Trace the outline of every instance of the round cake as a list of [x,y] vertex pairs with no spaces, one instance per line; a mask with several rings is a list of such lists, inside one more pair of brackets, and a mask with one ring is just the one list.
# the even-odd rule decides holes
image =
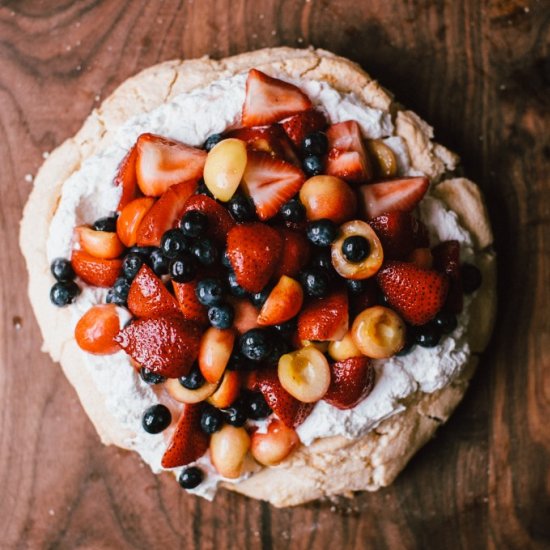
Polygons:
[[325,497],[387,487],[460,402],[491,333],[495,311],[495,261],[490,224],[479,187],[457,174],[458,156],[432,140],[432,127],[402,106],[355,63],[322,50],[273,48],[219,60],[206,58],[160,63],[127,80],[91,114],[79,132],[51,153],[38,173],[21,222],[20,243],[29,271],[29,296],[44,338],[43,350],[60,363],[103,443],[136,451],[155,473],[172,470],[185,490],[212,500],[220,486],[283,507]]

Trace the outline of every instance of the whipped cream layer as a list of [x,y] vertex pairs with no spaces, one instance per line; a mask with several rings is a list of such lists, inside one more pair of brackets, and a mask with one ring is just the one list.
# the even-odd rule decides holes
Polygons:
[[[151,132],[195,146],[201,146],[209,135],[240,126],[241,106],[244,102],[246,74],[241,74],[231,78],[219,80],[206,87],[182,95],[150,112],[130,119],[118,131],[110,148],[86,160],[78,171],[65,182],[57,211],[51,223],[46,253],[50,262],[57,257],[70,257],[73,244],[73,229],[80,224],[92,224],[96,219],[111,214],[116,208],[122,190],[112,185],[119,163],[141,133]],[[433,392],[449,384],[463,369],[470,354],[464,330],[468,323],[468,300],[460,317],[458,328],[433,348],[417,347],[408,355],[374,362],[376,371],[376,384],[371,394],[353,409],[342,411],[322,401],[317,403],[311,414],[297,430],[302,442],[307,445],[317,438],[339,435],[351,438],[360,437],[385,419],[403,410],[402,400],[416,391]],[[156,435],[146,433],[141,426],[142,413],[153,404],[161,402],[168,406],[176,419],[179,406],[162,387],[148,385],[141,380],[124,352],[106,356],[96,356],[81,352],[82,363],[105,398],[105,405],[124,434],[124,446],[139,453],[155,472],[161,471],[161,459],[172,429]],[[324,82],[287,79],[297,85],[309,96],[315,106],[323,110],[332,124],[351,119],[358,121],[366,138],[381,139],[394,151],[398,162],[399,175],[419,175],[410,169],[409,155],[405,141],[397,135],[389,113],[368,107],[355,95],[340,93]],[[449,239],[457,239],[461,244],[462,260],[470,260],[473,256],[471,237],[459,224],[456,214],[435,198],[427,194],[420,206],[420,217],[429,228],[432,244]],[[83,291],[72,308],[74,324],[94,304],[104,302],[105,291],[81,284]],[[203,483],[190,492],[212,499],[220,479],[206,455],[197,462],[207,474]],[[121,327],[129,318],[129,313],[120,308]]]

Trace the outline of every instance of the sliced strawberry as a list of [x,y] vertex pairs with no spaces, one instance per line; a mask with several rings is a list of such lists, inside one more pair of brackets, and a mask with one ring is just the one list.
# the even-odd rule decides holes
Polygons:
[[461,312],[463,307],[463,296],[462,283],[460,271],[460,243],[455,240],[449,240],[439,244],[432,249],[433,265],[434,269],[448,275],[450,283],[449,290],[445,306],[448,311],[457,314]]
[[152,317],[179,313],[179,308],[175,299],[162,282],[148,266],[144,264],[140,269],[132,282],[128,295],[128,308],[135,317]]
[[183,404],[183,408],[173,433],[169,444],[161,460],[161,464],[163,468],[173,468],[186,465],[196,460],[205,454],[208,449],[209,443],[209,437],[201,428],[200,423],[202,412],[202,404]]
[[282,250],[282,239],[276,230],[264,224],[255,222],[238,225],[229,231],[227,238],[227,252],[239,285],[250,292],[260,292],[266,285],[274,273]]
[[250,151],[248,155],[247,165],[243,176],[242,185],[244,190],[251,198],[254,204],[259,218],[263,221],[271,218],[277,214],[281,206],[291,198],[299,191],[305,180],[305,175],[300,169],[289,163],[263,153]]
[[295,230],[284,228],[277,228],[283,240],[283,244],[281,256],[274,273],[275,277],[279,277],[285,275],[293,277],[308,263],[310,255],[310,247],[304,234]]
[[342,339],[348,329],[349,322],[348,301],[347,293],[344,291],[336,291],[329,295],[329,296],[312,301],[303,308],[298,318],[298,335],[301,340],[319,341],[336,340]]
[[379,285],[391,306],[402,316],[404,320],[414,325],[422,325],[430,321],[443,308],[449,287],[449,281],[447,276],[436,271],[422,269],[410,263],[395,261],[390,261],[379,271],[376,277]]
[[152,134],[146,133],[139,136],[136,144],[137,150],[136,168],[137,180],[140,189],[146,196],[161,196],[171,185],[191,180],[198,180],[202,175],[207,153],[202,150]]
[[369,220],[386,212],[399,211],[412,211],[420,201],[428,190],[429,184],[428,178],[424,177],[412,177],[408,178],[389,180],[377,183],[361,186],[359,195],[363,210]]
[[114,185],[122,187],[122,193],[117,208],[117,212],[121,212],[123,208],[137,196],[139,192],[139,189],[137,185],[136,162],[137,156],[137,148],[135,144],[126,155],[121,162],[114,180]]
[[72,252],[71,264],[77,276],[81,278],[86,283],[93,286],[104,287],[112,287],[117,278],[120,276],[122,269],[122,260],[118,259],[106,259],[96,258],[83,251],[76,250]]
[[312,104],[308,97],[297,87],[291,84],[272,77],[256,69],[250,69],[246,84],[246,94],[242,112],[242,121],[244,126],[258,126],[271,124],[280,120],[311,108]]
[[196,210],[206,215],[208,219],[208,224],[207,235],[215,240],[219,244],[224,244],[228,233],[235,224],[234,220],[226,209],[212,198],[202,194],[190,196],[183,209],[182,215],[191,210]]
[[279,418],[287,427],[292,428],[296,427],[302,423],[309,415],[314,405],[300,402],[284,389],[280,383],[276,369],[270,368],[258,370],[253,385],[253,386],[262,393],[268,405]]
[[429,246],[429,238],[427,228],[423,223],[408,212],[400,211],[392,211],[372,218],[369,223],[376,233],[381,241],[385,259],[390,260],[395,259],[406,260],[412,251],[416,248],[425,248]]
[[346,121],[329,126],[327,133],[329,148],[325,169],[326,173],[343,179],[349,182],[358,183],[369,181],[372,177],[372,168],[368,154],[364,145],[361,133],[361,129],[356,121]]
[[197,189],[197,180],[190,180],[175,184],[168,188],[143,217],[137,231],[137,244],[140,246],[159,246],[162,236],[165,231],[177,226],[182,215],[187,201]]
[[299,113],[283,121],[282,126],[287,135],[297,148],[301,148],[304,138],[314,132],[324,130],[328,123],[324,114],[320,111],[316,109],[312,109]]
[[336,362],[331,365],[331,383],[328,390],[323,399],[335,407],[341,409],[348,409],[352,408],[365,398],[371,392],[374,385],[375,371],[370,363],[370,359],[364,356],[349,358],[345,360]]
[[175,295],[184,318],[190,321],[194,321],[200,325],[204,325],[208,324],[208,311],[206,307],[199,302],[196,295],[197,281],[196,280],[186,283],[179,283],[175,281],[172,281]]
[[187,375],[198,355],[201,332],[197,324],[183,319],[180,315],[156,317],[135,320],[120,331],[114,339],[131,357],[138,364],[158,374],[171,378],[177,378]]

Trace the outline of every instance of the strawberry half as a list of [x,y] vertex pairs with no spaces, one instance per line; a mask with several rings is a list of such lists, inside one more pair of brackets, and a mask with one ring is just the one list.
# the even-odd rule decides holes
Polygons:
[[277,228],[278,231],[282,238],[283,242],[281,256],[275,270],[274,276],[279,277],[285,275],[292,277],[297,275],[300,270],[308,263],[310,255],[310,247],[304,234],[294,230],[285,228]]
[[323,399],[334,407],[341,409],[348,409],[352,408],[365,398],[373,389],[375,377],[375,371],[370,363],[370,359],[364,356],[349,358],[345,360],[336,362],[331,365],[331,383],[328,390]]
[[312,109],[299,113],[285,120],[281,124],[286,134],[297,148],[301,148],[304,138],[311,133],[325,129],[328,123],[326,117],[321,111],[315,109]]
[[327,174],[341,178],[349,182],[356,183],[366,182],[372,178],[372,168],[369,156],[364,145],[361,133],[361,129],[356,121],[346,121],[329,126],[327,133],[329,151],[326,162],[325,170]]
[[227,252],[239,285],[250,292],[260,292],[266,285],[274,273],[278,263],[282,249],[282,239],[278,232],[271,227],[261,223],[256,222],[238,225],[229,231],[227,238]]
[[93,286],[104,287],[112,287],[116,280],[120,276],[122,269],[122,260],[118,259],[108,259],[96,258],[83,251],[76,250],[72,252],[71,264],[77,276],[81,278],[86,283]]
[[250,196],[254,204],[259,218],[263,221],[271,218],[277,214],[281,206],[291,198],[299,191],[305,180],[305,175],[299,168],[278,158],[274,158],[265,153],[251,151],[248,155],[247,163],[242,182],[242,186],[246,194]]
[[440,243],[432,249],[433,265],[434,269],[448,275],[450,283],[448,295],[445,304],[445,309],[453,313],[457,314],[461,312],[463,307],[463,296],[462,283],[460,271],[460,243],[455,240],[448,240]]
[[300,340],[310,340],[317,341],[338,340],[342,339],[348,329],[349,322],[348,301],[347,293],[344,291],[336,291],[329,295],[329,296],[312,301],[303,308],[298,318],[298,335]]
[[276,369],[270,368],[257,371],[253,386],[262,393],[268,405],[284,424],[290,428],[294,428],[301,424],[309,415],[313,408],[313,404],[304,403],[298,400],[285,390],[280,383]]
[[429,180],[425,177],[412,177],[385,181],[368,185],[364,185],[359,188],[360,192],[359,196],[362,203],[363,209],[368,219],[378,216],[386,212],[396,211],[409,211],[413,210],[423,197],[427,191],[429,186]]
[[137,152],[136,167],[137,183],[142,192],[147,196],[160,196],[172,185],[190,180],[198,180],[202,175],[207,154],[205,151],[149,133],[140,134],[136,143]]
[[142,266],[132,282],[130,288],[128,295],[128,309],[137,317],[152,317],[179,313],[179,308],[175,299],[162,282],[146,264]]
[[196,460],[205,454],[209,446],[209,436],[201,429],[200,422],[202,411],[202,404],[183,404],[183,408],[167,448],[161,460],[161,464],[163,468],[173,468],[186,465]]
[[175,295],[184,318],[202,325],[208,324],[208,311],[206,307],[199,302],[196,295],[197,281],[186,282],[188,283],[179,283],[175,281],[172,281]]
[[119,212],[137,196],[139,189],[137,185],[136,163],[137,155],[137,148],[135,144],[126,155],[121,162],[114,180],[114,185],[122,187],[122,193],[116,210]]
[[401,260],[407,259],[413,250],[417,248],[425,248],[429,246],[429,238],[426,226],[419,220],[407,212],[399,211],[394,211],[382,214],[370,220],[369,223],[380,239],[384,253],[384,258],[388,260],[396,259]]
[[115,340],[137,364],[154,372],[170,378],[177,378],[187,375],[198,355],[201,332],[199,328],[195,323],[185,320],[181,316],[171,315],[173,316],[155,317],[135,320],[119,332]]
[[414,264],[396,261],[390,261],[379,271],[376,277],[379,285],[391,306],[402,316],[404,320],[413,325],[423,325],[430,321],[443,308],[449,287],[449,281],[447,276],[434,270],[421,269]]
[[312,104],[308,97],[297,87],[291,84],[272,77],[256,69],[250,69],[246,84],[246,94],[242,112],[242,121],[244,126],[259,126],[271,124],[280,120],[311,108]]
[[168,230],[177,226],[184,211],[185,204],[189,198],[196,191],[197,185],[197,180],[191,180],[175,184],[166,190],[163,194],[146,213],[141,221],[137,231],[137,244],[140,246],[159,246],[163,234]]

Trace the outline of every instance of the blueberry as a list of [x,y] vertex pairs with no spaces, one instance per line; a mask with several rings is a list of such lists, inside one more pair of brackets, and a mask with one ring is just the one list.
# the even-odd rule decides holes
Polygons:
[[231,327],[233,323],[234,319],[234,311],[233,307],[229,304],[222,304],[216,305],[210,307],[208,311],[208,318],[212,326],[219,329],[227,329]]
[[322,173],[324,168],[322,159],[318,156],[313,155],[309,155],[304,158],[302,165],[304,171],[306,175],[310,177],[318,175]]
[[231,370],[240,371],[247,371],[254,370],[257,365],[245,357],[237,351],[233,351],[230,357],[227,365],[227,369]]
[[266,361],[271,364],[277,364],[281,356],[289,352],[290,348],[287,343],[279,333],[275,332],[272,337],[272,350]]
[[225,422],[233,426],[238,427],[242,427],[245,423],[247,419],[247,409],[246,404],[241,398],[235,402],[229,407],[222,410]]
[[65,306],[73,302],[77,295],[80,293],[80,289],[77,284],[72,281],[68,281],[64,282],[57,282],[51,287],[50,294],[50,299],[53,304],[59,307]]
[[302,143],[302,151],[307,155],[311,155],[322,156],[326,154],[328,149],[328,140],[325,132],[317,131],[306,136]]
[[358,294],[363,292],[367,290],[369,284],[367,279],[346,279],[346,285],[349,291],[354,294]]
[[148,369],[142,366],[139,371],[140,376],[143,381],[151,385],[155,385],[163,382],[167,379],[165,377],[159,374],[155,373]]
[[198,389],[204,385],[205,381],[204,377],[201,372],[199,368],[195,366],[187,375],[179,378],[180,384],[187,389],[192,390]]
[[75,274],[70,261],[64,258],[55,258],[51,264],[51,272],[56,280],[62,282],[71,281],[75,278]]
[[197,238],[191,247],[191,252],[202,265],[211,266],[218,260],[219,253],[213,241],[207,237],[200,237],[202,238]]
[[295,332],[297,323],[295,318],[285,322],[281,324],[275,325],[273,327],[282,337],[288,340],[292,339]]
[[345,238],[342,245],[342,252],[347,260],[353,263],[357,263],[367,258],[370,252],[370,246],[368,240],[358,234]]
[[326,296],[329,290],[330,279],[326,271],[316,268],[312,268],[303,271],[300,276],[300,281],[305,292],[308,296],[315,297],[322,297]]
[[249,395],[247,400],[248,410],[248,415],[250,419],[256,420],[260,420],[265,418],[269,416],[272,412],[265,399],[262,393],[258,392],[254,392]]
[[183,489],[191,489],[195,488],[200,485],[204,478],[204,474],[202,470],[197,467],[192,466],[186,468],[182,470],[178,478],[178,482]]
[[237,222],[245,222],[254,220],[256,217],[256,211],[254,206],[250,200],[245,196],[241,194],[235,194],[227,205],[228,210]]
[[130,284],[127,279],[123,277],[119,277],[115,282],[113,286],[113,295],[119,300],[112,303],[117,303],[121,305],[127,302],[129,290],[130,290]]
[[415,346],[416,342],[416,338],[413,330],[408,327],[405,340],[405,343],[403,347],[400,351],[395,354],[398,356],[405,356],[409,354]]
[[131,254],[138,254],[143,258],[144,262],[148,262],[151,255],[153,251],[158,249],[154,246],[132,246],[126,250],[125,255]]
[[432,323],[427,324],[416,328],[415,335],[415,342],[419,345],[423,347],[435,347],[439,342],[441,337],[441,333],[439,328]]
[[322,247],[329,246],[336,239],[338,232],[338,228],[331,220],[325,219],[321,219],[309,223],[306,230],[307,237],[312,244]]
[[273,288],[273,284],[269,284],[263,289],[257,293],[251,294],[250,299],[251,301],[256,307],[261,308],[267,299]]
[[151,434],[156,434],[161,432],[169,426],[171,422],[171,414],[168,408],[164,405],[160,404],[156,404],[148,408],[144,413],[142,419],[142,426],[145,431]]
[[458,324],[456,316],[450,312],[440,311],[436,316],[433,321],[436,327],[438,327],[443,334],[449,334],[453,332],[456,328]]
[[481,285],[482,280],[482,276],[480,271],[477,267],[473,265],[468,263],[464,263],[461,267],[461,274],[463,290],[465,294],[470,294],[476,291]]
[[121,297],[115,292],[113,288],[110,288],[107,293],[106,298],[106,303],[111,304],[113,304],[121,306],[127,306],[127,299]]
[[209,152],[213,147],[223,139],[223,135],[219,133],[217,133],[209,136],[206,140],[203,146],[205,150]]
[[195,210],[187,211],[180,222],[180,229],[183,234],[188,237],[198,237],[204,234],[208,227],[208,217],[200,211]]
[[122,273],[125,278],[129,280],[133,280],[144,263],[144,258],[140,255],[136,253],[131,253],[126,255],[123,261],[122,266]]
[[228,275],[228,280],[229,290],[232,295],[236,297],[244,297],[247,295],[247,291],[239,285],[236,279],[236,274],[231,270]]
[[172,229],[165,232],[162,237],[160,245],[163,255],[170,259],[173,259],[189,249],[189,244],[188,240],[179,229]]
[[117,217],[115,216],[106,217],[100,218],[93,223],[93,229],[97,231],[112,232],[112,233],[116,232]]
[[224,250],[224,252],[222,255],[221,261],[222,265],[229,269],[232,269],[232,266],[227,250]]
[[302,203],[297,198],[293,198],[283,205],[280,210],[280,214],[285,221],[293,222],[297,223],[305,219],[305,209]]
[[213,198],[212,194],[205,184],[203,179],[200,179],[196,189],[195,194],[200,194],[205,195],[211,198]]
[[273,344],[268,331],[259,329],[252,329],[242,335],[239,342],[239,347],[243,356],[253,361],[262,361],[267,359],[270,355],[273,349]]
[[223,424],[223,415],[221,411],[216,408],[212,406],[206,405],[202,413],[200,422],[201,428],[205,433],[210,434],[220,430]]
[[160,277],[160,276],[168,274],[170,261],[164,255],[160,249],[155,249],[150,256],[150,264],[152,269],[156,275]]
[[211,306],[221,304],[223,297],[223,288],[222,283],[217,279],[207,278],[202,280],[197,284],[196,295],[200,303],[206,306]]
[[195,259],[188,254],[178,256],[169,263],[169,273],[172,279],[178,282],[183,283],[191,281],[196,277],[197,268]]
[[315,255],[309,264],[310,267],[317,268],[328,271],[333,271],[333,266],[332,262],[330,249],[326,248],[328,249],[323,249],[319,251],[319,253]]

